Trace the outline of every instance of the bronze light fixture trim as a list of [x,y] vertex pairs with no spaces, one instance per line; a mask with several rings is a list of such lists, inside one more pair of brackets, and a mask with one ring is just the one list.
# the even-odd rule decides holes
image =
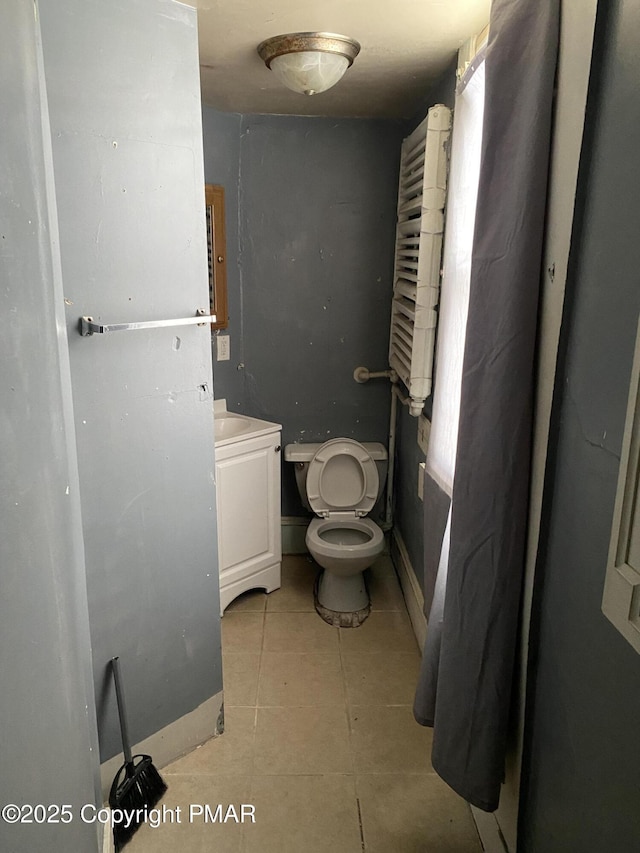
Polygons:
[[[320,32],[300,32],[274,36],[261,42],[257,49],[259,55],[269,69],[275,71],[283,83],[296,91],[311,95],[329,88],[337,82],[351,64],[360,51],[360,44],[352,38],[339,34]],[[283,68],[284,63],[271,64],[280,58],[291,56],[292,61],[289,68]],[[305,57],[300,57],[300,63],[295,63],[294,55],[303,53]],[[297,77],[297,82],[293,85],[292,76]],[[332,67],[323,68],[323,55],[325,59],[325,65]],[[336,61],[340,57],[347,61]],[[328,74],[327,78],[323,80],[323,74]],[[305,68],[305,58],[308,63]],[[299,68],[294,67],[299,64]]]

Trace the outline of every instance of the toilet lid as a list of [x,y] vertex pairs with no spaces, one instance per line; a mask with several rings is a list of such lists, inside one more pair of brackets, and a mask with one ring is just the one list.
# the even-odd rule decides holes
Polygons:
[[318,450],[309,464],[306,484],[308,501],[313,511],[320,517],[330,516],[334,512],[353,512],[358,516],[365,516],[373,507],[377,499],[379,480],[376,463],[365,448],[357,441],[345,438],[337,438],[325,442]]

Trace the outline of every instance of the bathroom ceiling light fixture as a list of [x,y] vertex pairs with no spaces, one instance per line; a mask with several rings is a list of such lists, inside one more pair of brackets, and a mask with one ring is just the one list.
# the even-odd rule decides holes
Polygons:
[[301,32],[275,36],[263,41],[257,48],[258,53],[269,69],[275,72],[280,81],[291,90],[308,95],[312,95],[328,90],[339,81],[360,51],[360,44],[353,39],[343,35],[320,32]]

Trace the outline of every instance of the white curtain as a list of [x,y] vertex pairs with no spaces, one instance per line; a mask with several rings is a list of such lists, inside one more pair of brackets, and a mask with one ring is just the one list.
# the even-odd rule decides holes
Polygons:
[[452,146],[446,213],[442,279],[436,355],[434,396],[431,432],[426,467],[428,472],[448,495],[452,494],[458,431],[462,369],[468,309],[471,259],[480,164],[484,103],[485,62],[481,62],[455,100]]

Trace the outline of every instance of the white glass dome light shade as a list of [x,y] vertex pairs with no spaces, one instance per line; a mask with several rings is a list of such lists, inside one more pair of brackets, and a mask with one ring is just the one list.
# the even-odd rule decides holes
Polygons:
[[262,42],[257,49],[261,58],[287,88],[302,94],[311,95],[326,91],[339,81],[360,51],[360,44],[349,37],[331,33],[304,32],[274,36]]
[[342,77],[349,66],[349,61],[346,56],[316,51],[304,51],[296,53],[284,54],[275,58],[271,61],[270,68],[284,85],[293,91],[308,95],[320,93],[327,90],[336,84]]

